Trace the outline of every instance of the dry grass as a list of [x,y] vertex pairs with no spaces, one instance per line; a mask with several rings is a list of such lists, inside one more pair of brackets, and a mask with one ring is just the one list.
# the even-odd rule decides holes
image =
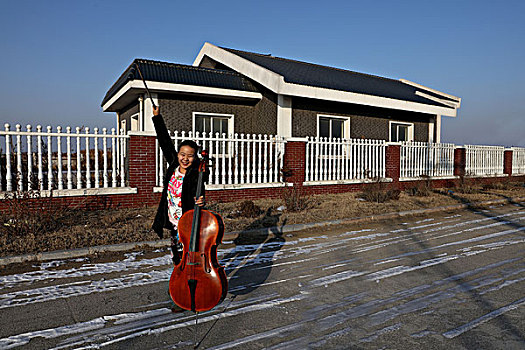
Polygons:
[[366,187],[359,197],[363,199],[368,202],[383,203],[393,200],[399,200],[401,191],[395,187],[390,183],[383,182],[381,179],[377,179],[375,182]]
[[[289,193],[295,198],[266,199],[228,203],[208,203],[208,209],[218,212],[224,219],[227,232],[238,231],[289,224],[306,223],[362,217],[386,213],[412,210],[506,198],[525,197],[525,186],[524,182],[514,183],[509,182],[502,185],[470,185],[469,191],[462,191],[462,188],[433,190],[424,195],[414,195],[412,191],[399,192],[399,199],[393,199],[380,203],[363,199],[363,193],[327,194],[323,195],[309,196],[299,193]],[[57,218],[56,226],[47,231],[9,233],[6,224],[10,219],[2,212],[0,239],[0,256],[13,255],[85,247],[90,246],[154,240],[158,238],[150,228],[157,208],[145,207],[144,208],[94,211],[78,211],[68,208],[63,217]],[[308,203],[303,208],[285,208],[287,203],[297,204]]]

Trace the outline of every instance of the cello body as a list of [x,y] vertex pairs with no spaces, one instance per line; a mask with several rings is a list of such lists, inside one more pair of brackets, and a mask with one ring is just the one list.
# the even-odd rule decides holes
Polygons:
[[184,227],[191,227],[192,218],[195,210],[190,210],[183,215],[179,222],[179,238],[184,248],[181,262],[174,269],[169,282],[169,292],[175,304],[184,309],[199,312],[210,310],[223,300],[228,292],[227,281],[224,267],[220,266],[217,260],[217,246],[221,243],[224,229],[223,219],[217,214],[207,210],[201,210],[200,221],[201,230],[199,230],[198,247],[195,252],[187,248],[191,246],[191,235],[184,233]]
[[[218,263],[217,254],[217,249],[222,240],[224,232],[224,225],[222,217],[218,214],[211,211],[205,210],[196,205],[193,210],[190,210],[183,214],[179,221],[178,227],[179,239],[183,246],[183,251],[180,263],[175,266],[169,281],[169,293],[175,304],[184,309],[199,312],[210,310],[223,300],[227,294],[228,286],[226,275],[223,267]],[[202,181],[202,172],[199,177],[199,182]],[[201,195],[199,190],[196,199]]]

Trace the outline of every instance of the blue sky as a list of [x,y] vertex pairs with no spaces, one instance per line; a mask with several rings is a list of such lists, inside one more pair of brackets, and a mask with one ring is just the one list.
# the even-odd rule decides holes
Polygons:
[[115,122],[114,113],[102,113],[100,103],[107,90],[134,58],[146,58],[190,65],[206,40],[216,45],[284,57],[397,79],[403,78],[463,98],[457,118],[443,117],[442,141],[460,144],[490,144],[510,146],[525,146],[525,67],[525,21],[521,18],[525,12],[525,1],[305,1],[175,1],[88,1],[56,1],[1,0],[0,27],[2,34],[0,41],[0,123],[113,127]]

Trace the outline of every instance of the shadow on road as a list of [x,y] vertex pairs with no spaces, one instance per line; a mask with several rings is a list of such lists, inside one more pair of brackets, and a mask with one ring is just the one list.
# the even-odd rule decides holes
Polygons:
[[[269,208],[262,217],[256,220],[244,229],[234,240],[235,246],[221,258],[220,265],[225,266],[225,271],[228,277],[228,293],[234,296],[225,304],[224,311],[227,309],[236,296],[248,294],[263,284],[267,279],[271,271],[274,255],[283,247],[285,240],[282,236],[282,229],[276,228],[281,214],[271,214],[271,208]],[[207,337],[212,330],[219,319],[217,318],[195,345],[194,349],[199,348],[202,343]],[[273,228],[264,233],[254,234],[253,229],[261,227],[262,223]],[[284,227],[286,222],[282,222]]]
[[[282,236],[282,229],[276,227],[282,213],[271,215],[271,208],[266,211],[264,216],[256,220],[240,233],[234,241],[235,247],[225,254],[220,263],[225,267],[229,282],[229,293],[235,295],[241,295],[248,294],[260,286],[267,280],[272,268],[274,255],[283,247],[285,240]],[[266,225],[273,228],[264,233],[255,234],[249,231],[253,228],[261,227],[262,221]]]

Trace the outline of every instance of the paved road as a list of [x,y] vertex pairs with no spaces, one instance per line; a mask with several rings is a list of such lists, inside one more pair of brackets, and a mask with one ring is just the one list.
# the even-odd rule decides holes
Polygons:
[[211,349],[338,349],[359,348],[382,349],[525,349],[525,206],[507,205],[486,210],[436,214],[432,216],[324,229],[291,234],[255,237],[243,236],[222,246],[219,254],[229,276],[229,293],[224,302],[210,312],[200,314],[196,333],[193,316],[190,312],[171,313],[166,281],[170,277],[169,257],[165,251],[130,253],[126,255],[52,262],[0,270],[0,348],[43,348],[166,349],[191,348],[195,334],[202,348]]

